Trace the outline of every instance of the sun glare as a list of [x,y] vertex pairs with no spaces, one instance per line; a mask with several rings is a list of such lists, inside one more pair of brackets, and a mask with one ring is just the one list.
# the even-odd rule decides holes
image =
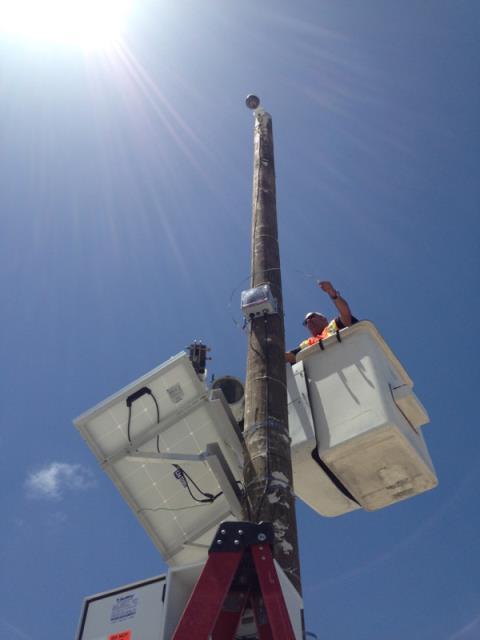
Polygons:
[[63,44],[87,48],[108,47],[119,39],[126,25],[126,20],[131,0],[0,0],[0,32],[16,38]]

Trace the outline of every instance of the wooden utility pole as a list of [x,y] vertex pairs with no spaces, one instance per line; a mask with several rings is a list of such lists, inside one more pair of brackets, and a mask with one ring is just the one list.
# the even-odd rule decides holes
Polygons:
[[246,519],[255,522],[272,522],[275,530],[274,556],[299,593],[301,589],[298,546],[287,408],[284,320],[277,225],[275,179],[272,124],[271,116],[259,106],[260,102],[256,96],[247,96],[246,104],[255,111],[252,238],[251,287],[268,284],[277,303],[277,313],[251,319],[248,328],[249,332],[245,400],[245,420],[244,439],[246,451],[244,474],[246,493]]

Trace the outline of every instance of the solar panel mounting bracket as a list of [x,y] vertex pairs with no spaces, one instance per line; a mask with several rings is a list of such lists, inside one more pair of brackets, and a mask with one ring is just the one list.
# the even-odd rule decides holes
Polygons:
[[127,447],[121,448],[104,460],[104,465],[112,464],[118,461],[124,457],[132,454],[141,446],[145,444],[167,429],[173,424],[179,421],[205,402],[208,402],[208,392],[206,392],[184,405],[178,410],[166,418],[162,420],[161,424],[155,423],[147,430],[142,434],[136,438],[132,438],[131,444]]
[[197,454],[142,452],[138,451],[132,452],[125,456],[126,461],[150,463],[163,463],[172,464],[184,462],[207,462],[216,478],[234,516],[238,518],[243,518],[242,501],[242,495],[237,483],[225,457],[218,443],[208,443],[204,452]]

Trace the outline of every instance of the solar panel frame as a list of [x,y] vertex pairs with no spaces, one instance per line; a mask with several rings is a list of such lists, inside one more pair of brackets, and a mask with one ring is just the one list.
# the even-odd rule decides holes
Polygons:
[[[111,479],[168,564],[189,563],[203,559],[216,527],[223,521],[238,515],[239,502],[234,500],[236,488],[221,495],[212,503],[196,503],[174,475],[171,464],[179,464],[204,493],[217,494],[228,480],[223,472],[229,468],[236,484],[242,481],[243,453],[240,431],[221,390],[209,390],[196,373],[186,353],[182,352],[111,396],[74,420],[75,425],[93,452],[103,469]],[[131,405],[130,441],[128,435],[128,408],[125,400],[148,386],[151,392],[135,399]],[[205,454],[210,443],[217,443],[223,463]],[[178,456],[179,462],[158,459],[157,447],[162,455]],[[199,500],[205,498],[190,484],[191,489]],[[136,451],[145,454],[141,460],[135,457]],[[159,409],[159,423],[155,402]],[[237,507],[232,507],[232,499]]]

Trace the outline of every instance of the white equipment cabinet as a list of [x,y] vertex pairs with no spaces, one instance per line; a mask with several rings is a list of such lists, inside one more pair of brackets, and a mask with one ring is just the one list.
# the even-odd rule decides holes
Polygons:
[[362,507],[371,512],[435,487],[437,480],[420,428],[429,421],[427,413],[413,392],[413,382],[371,322],[363,321],[323,341],[299,352],[296,365],[286,367],[289,399],[289,423],[292,440],[292,460],[296,495],[322,515],[336,516]]
[[165,615],[165,599],[167,583],[167,575],[163,575],[128,585],[106,592],[87,597],[83,605],[76,640],[163,640],[161,633]]
[[[201,562],[180,567],[171,568],[166,574],[85,598],[81,614],[76,640],[171,640],[182,614],[205,564]],[[302,640],[302,623],[303,601],[276,561],[274,562],[296,639]],[[236,636],[241,637],[255,637],[256,626],[251,611],[247,609],[240,623]]]

